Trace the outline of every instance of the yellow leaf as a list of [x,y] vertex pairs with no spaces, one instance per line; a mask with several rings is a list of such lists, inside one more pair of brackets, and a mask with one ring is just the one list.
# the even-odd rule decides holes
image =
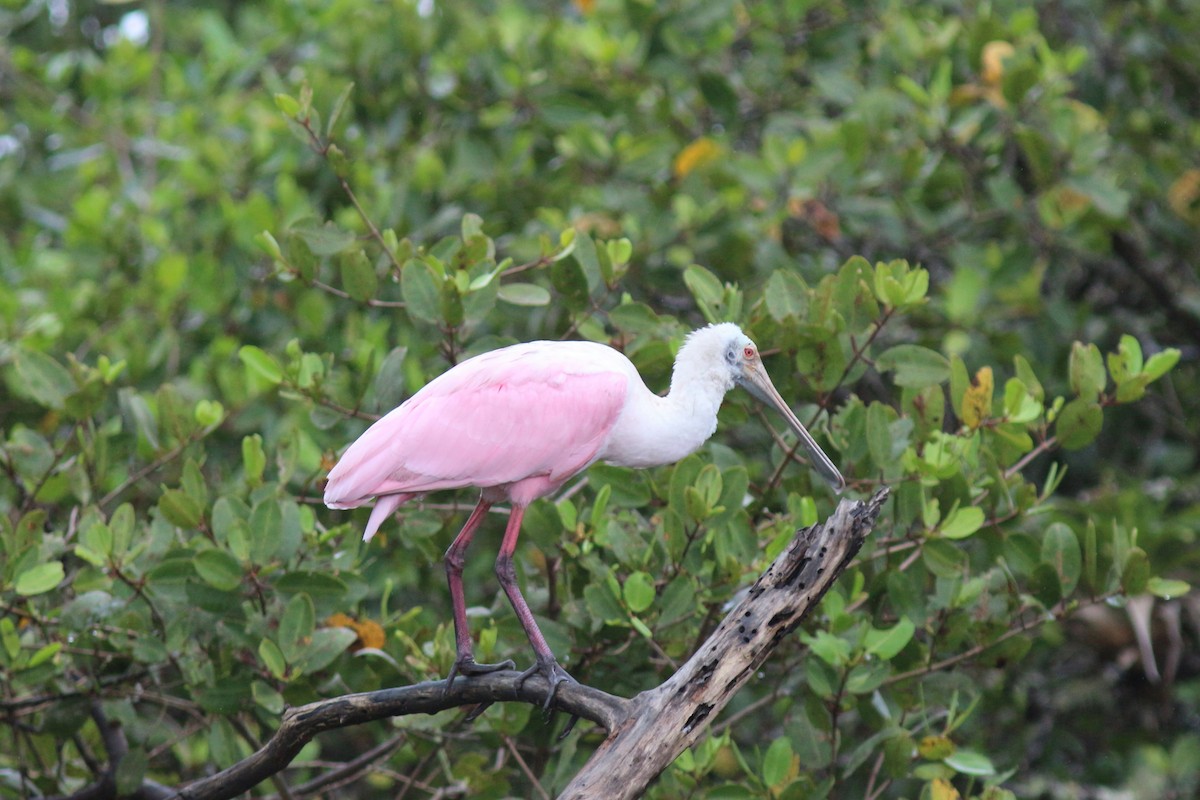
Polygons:
[[595,4],[595,0],[574,0],[574,4],[581,13],[585,15],[589,14],[593,11]]
[[354,627],[359,637],[358,642],[365,648],[381,649],[384,645],[386,641],[386,636],[381,626],[373,620],[365,620],[360,622]]
[[918,753],[923,758],[934,761],[941,760],[953,754],[957,748],[946,735],[929,735],[922,738],[918,744]]
[[936,778],[930,784],[930,794],[931,800],[961,800],[961,795],[949,781],[943,778]]
[[673,172],[677,178],[684,178],[693,171],[710,163],[719,156],[721,147],[714,141],[707,137],[700,137],[686,146],[675,158],[673,166]]
[[1176,214],[1184,220],[1200,223],[1200,169],[1193,168],[1185,171],[1174,181],[1168,190],[1167,194],[1169,205]]
[[1015,51],[1013,46],[1005,41],[990,41],[984,45],[981,56],[982,74],[983,81],[990,86],[998,86],[1003,79],[1004,69],[1004,60],[1012,56]]
[[325,627],[346,627],[356,632],[358,639],[349,647],[352,652],[364,648],[381,649],[386,641],[386,636],[381,626],[372,620],[359,621],[343,613],[339,612],[332,615],[325,620]]
[[990,367],[986,366],[979,369],[972,381],[971,386],[966,389],[962,403],[962,420],[972,430],[977,429],[991,414],[994,384],[992,371]]

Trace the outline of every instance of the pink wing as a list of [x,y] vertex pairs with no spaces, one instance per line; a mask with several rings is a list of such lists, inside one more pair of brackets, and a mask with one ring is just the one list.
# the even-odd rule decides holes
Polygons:
[[[404,495],[465,486],[501,486],[537,478],[528,485],[551,489],[593,462],[623,407],[630,378],[620,370],[589,371],[589,364],[579,364],[578,351],[553,346],[508,348],[467,361],[437,379],[373,425],[348,450],[330,473],[324,500],[329,507],[356,507],[379,495]],[[403,498],[386,498],[393,509]]]

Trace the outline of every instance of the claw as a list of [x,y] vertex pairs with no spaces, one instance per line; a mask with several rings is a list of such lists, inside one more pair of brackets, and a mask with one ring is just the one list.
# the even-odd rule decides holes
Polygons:
[[533,666],[521,673],[517,680],[518,688],[522,687],[526,679],[540,672],[549,684],[549,692],[543,706],[543,711],[548,712],[557,692],[559,685],[565,682],[578,683],[575,679],[561,667],[553,657],[545,659],[538,657]]
[[472,722],[482,715],[494,703],[488,702],[484,702],[476,705],[470,709],[463,719],[464,724],[468,724]]
[[455,678],[460,675],[468,677],[487,674],[498,671],[509,669],[515,669],[515,662],[508,660],[493,664],[482,664],[475,662],[473,658],[469,657],[457,659],[452,667],[443,690],[443,696],[447,695],[451,689]]

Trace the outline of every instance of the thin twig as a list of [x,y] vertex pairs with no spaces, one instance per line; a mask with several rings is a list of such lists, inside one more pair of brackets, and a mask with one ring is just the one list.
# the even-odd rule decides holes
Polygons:
[[512,737],[508,735],[504,735],[503,740],[506,747],[513,757],[521,771],[523,772],[530,783],[536,790],[539,796],[546,800],[550,800],[550,797],[527,764],[513,741]]

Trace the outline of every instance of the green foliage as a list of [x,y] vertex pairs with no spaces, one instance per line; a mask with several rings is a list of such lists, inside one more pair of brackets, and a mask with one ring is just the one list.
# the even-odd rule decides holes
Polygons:
[[[1179,603],[1196,581],[1195,349],[1200,342],[1193,269],[1197,215],[1196,20],[1166,4],[989,5],[671,2],[300,4],[278,0],[221,8],[122,5],[0,11],[6,43],[0,114],[0,272],[9,291],[0,294],[0,795],[77,792],[106,759],[100,726],[117,721],[130,747],[114,777],[123,792],[150,778],[173,786],[239,760],[270,734],[287,704],[445,676],[455,653],[440,558],[471,497],[432,496],[361,544],[365,513],[326,510],[319,483],[341,448],[373,420],[459,360],[516,340],[563,337],[608,342],[626,352],[655,391],[667,388],[673,354],[688,329],[732,319],[757,339],[779,391],[798,406],[857,494],[893,487],[886,520],[815,616],[774,654],[711,732],[652,787],[650,797],[1064,797],[1074,785],[1120,787],[1138,797],[1188,796],[1197,790],[1195,642]],[[714,625],[730,598],[835,501],[750,398],[732,393],[712,443],[675,465],[647,472],[595,465],[582,483],[529,508],[520,555],[529,598],[554,649],[577,679],[627,696],[660,682]],[[402,781],[489,797],[550,795],[567,782],[598,741],[589,730],[555,743],[560,724],[509,703],[460,728],[451,715],[406,718],[387,770],[361,778],[355,794],[395,797]],[[485,533],[466,567],[478,657],[528,659],[522,633],[493,582]],[[1154,665],[1100,645],[1127,636],[1130,598],[1157,597],[1157,626],[1189,645],[1172,672],[1169,634]],[[298,783],[392,735],[386,728],[323,733],[285,780]],[[1158,675],[1153,704],[1138,694]]]

